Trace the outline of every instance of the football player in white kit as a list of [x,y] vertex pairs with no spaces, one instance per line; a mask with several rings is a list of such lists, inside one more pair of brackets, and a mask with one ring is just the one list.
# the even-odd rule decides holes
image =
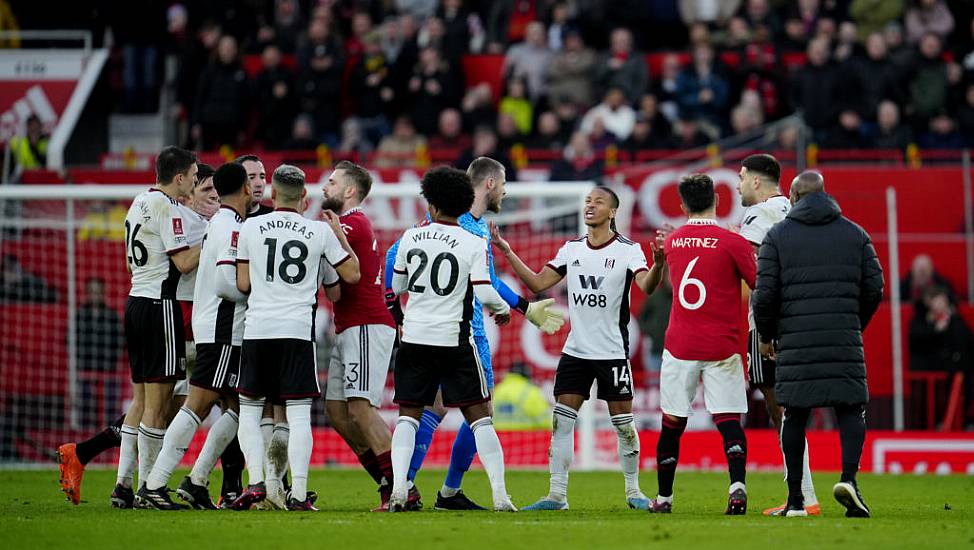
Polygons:
[[633,282],[648,296],[659,286],[663,271],[662,235],[652,245],[654,263],[649,267],[640,245],[618,234],[613,223],[620,200],[613,191],[605,187],[595,187],[585,199],[584,218],[588,231],[586,236],[566,242],[553,260],[536,273],[528,267],[501,237],[497,228],[492,228],[493,242],[506,256],[515,272],[530,290],[536,293],[545,292],[567,276],[571,330],[563,349],[556,374],[554,393],[557,403],[554,409],[550,459],[550,490],[548,495],[524,510],[567,510],[568,471],[574,455],[574,426],[580,407],[590,395],[593,382],[598,381],[598,398],[607,402],[610,418],[617,433],[620,464],[624,473],[627,505],[632,509],[646,510],[650,500],[640,491],[638,479],[640,444],[632,413],[633,386],[629,354],[628,324],[630,316],[629,295]]

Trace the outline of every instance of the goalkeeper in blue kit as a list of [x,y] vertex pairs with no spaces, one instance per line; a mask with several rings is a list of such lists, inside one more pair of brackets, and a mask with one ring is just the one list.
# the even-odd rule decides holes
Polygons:
[[[556,332],[564,323],[563,315],[550,309],[553,299],[529,303],[496,276],[489,243],[490,235],[488,224],[482,217],[486,211],[499,212],[504,195],[505,169],[498,161],[485,157],[479,157],[472,162],[467,170],[475,192],[474,202],[469,212],[457,219],[464,230],[488,240],[488,258],[491,283],[508,305],[524,314],[526,318],[541,330],[549,334]],[[454,439],[449,467],[445,481],[437,496],[435,510],[485,510],[465,496],[460,487],[464,475],[469,468],[477,451],[474,435],[465,421]],[[426,408],[422,415],[408,474],[410,491],[407,509],[418,509],[422,506],[419,493],[412,483],[425,458],[434,433],[446,412],[437,395],[437,405]],[[494,382],[489,344],[484,327],[483,308],[475,298],[471,324],[474,342],[485,374],[489,390],[493,389]],[[403,321],[398,297],[391,292],[393,266],[399,245],[397,240],[387,253],[384,279],[387,303],[398,325]],[[428,216],[422,223],[429,223]]]

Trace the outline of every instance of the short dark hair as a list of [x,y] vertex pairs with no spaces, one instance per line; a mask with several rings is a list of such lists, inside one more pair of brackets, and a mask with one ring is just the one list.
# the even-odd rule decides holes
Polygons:
[[247,181],[247,174],[245,169],[240,164],[234,163],[225,163],[218,168],[213,175],[214,187],[220,197],[232,195],[240,191]]
[[750,172],[754,172],[763,176],[771,182],[776,184],[780,181],[781,168],[779,163],[772,155],[766,154],[754,154],[743,159],[742,166]]
[[171,146],[163,148],[156,158],[156,178],[158,183],[163,184],[169,184],[178,174],[184,174],[189,170],[191,166],[197,162],[197,157],[195,153],[175,146]]
[[697,173],[685,176],[681,179],[678,188],[681,201],[689,213],[697,213],[705,211],[714,206],[716,197],[713,180],[708,174]]
[[473,186],[478,186],[491,177],[499,178],[501,174],[506,170],[503,164],[496,160],[488,157],[478,157],[469,165],[466,172],[470,179]]
[[261,162],[260,158],[256,155],[252,154],[247,154],[239,156],[233,160],[233,164],[234,163],[242,165],[245,161]]
[[355,185],[358,191],[358,197],[359,201],[363,201],[368,195],[371,189],[372,183],[372,178],[370,173],[363,167],[347,160],[342,160],[335,166],[336,170],[343,170],[346,177],[350,178]]
[[444,167],[432,168],[424,174],[421,184],[421,193],[428,203],[434,206],[446,215],[452,217],[458,217],[469,211],[473,203],[474,194],[470,179],[465,172],[451,167]]
[[304,172],[295,166],[286,164],[282,164],[273,172],[272,179],[272,185],[276,190],[281,199],[285,201],[297,201],[302,197],[305,190],[306,181]]
[[205,163],[199,162],[197,164],[198,168],[196,184],[194,185],[198,185],[203,182],[206,178],[214,176],[216,170],[210,165]]

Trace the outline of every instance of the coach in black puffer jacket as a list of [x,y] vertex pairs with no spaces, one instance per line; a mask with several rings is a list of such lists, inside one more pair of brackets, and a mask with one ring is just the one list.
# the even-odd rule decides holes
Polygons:
[[[763,343],[777,339],[776,395],[781,406],[804,408],[843,405],[865,404],[868,400],[862,333],[881,301],[883,288],[882,270],[868,234],[860,227],[843,216],[836,201],[824,192],[824,183],[818,174],[806,173],[796,178],[792,195],[793,208],[785,219],[770,230],[759,251],[757,284],[753,299],[754,318]],[[808,180],[803,194],[803,176]]]

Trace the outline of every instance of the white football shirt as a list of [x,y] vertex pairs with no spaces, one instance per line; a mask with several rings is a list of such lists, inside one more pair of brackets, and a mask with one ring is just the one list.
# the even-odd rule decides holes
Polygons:
[[140,194],[133,200],[125,219],[126,236],[125,240],[126,256],[131,272],[131,285],[130,296],[160,299],[175,299],[178,284],[181,274],[168,256],[190,248],[186,232],[186,225],[180,205],[159,189],[153,188]]
[[244,339],[292,339],[313,340],[313,320],[319,284],[319,269],[322,258],[337,267],[350,257],[327,223],[306,218],[293,209],[280,208],[267,215],[247,219],[242,226],[238,244],[238,263],[248,263],[251,286],[245,322]]
[[[753,245],[760,246],[767,234],[774,225],[785,219],[791,207],[790,199],[781,195],[776,195],[763,202],[752,205],[745,210],[741,223],[740,234]],[[749,330],[755,330],[753,311],[749,300],[748,305],[748,314]]]
[[[184,224],[184,229],[187,244],[192,247],[199,244],[203,241],[209,223],[207,219],[190,208],[181,204],[178,205]],[[181,301],[193,301],[194,291],[198,269],[195,269],[187,273],[182,274],[178,284],[176,298]]]
[[221,266],[232,266],[236,265],[239,234],[243,220],[233,209],[227,206],[221,206],[210,222],[203,241],[199,266],[196,271],[198,275],[193,297],[192,329],[197,343],[215,343],[239,346],[242,342],[244,330],[243,324],[247,305],[246,301],[237,303],[221,298],[217,295],[216,282]]
[[562,352],[575,358],[598,360],[627,359],[629,352],[630,288],[636,274],[648,270],[646,257],[640,245],[616,233],[610,241],[594,248],[585,237],[566,242],[547,266],[567,278],[571,329]]
[[402,342],[449,347],[459,346],[470,340],[475,295],[485,307],[496,313],[509,313],[509,307],[491,285],[487,256],[487,240],[469,232],[457,225],[437,222],[407,230],[401,238],[394,265],[393,289],[397,294],[408,291],[408,298],[404,311]]

